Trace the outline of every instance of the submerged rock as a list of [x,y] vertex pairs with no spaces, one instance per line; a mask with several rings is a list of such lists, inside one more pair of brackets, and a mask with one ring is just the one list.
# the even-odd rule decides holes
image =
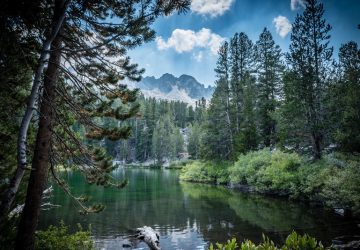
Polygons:
[[332,248],[339,250],[351,250],[360,249],[360,236],[339,236],[341,237],[336,237],[332,242]]

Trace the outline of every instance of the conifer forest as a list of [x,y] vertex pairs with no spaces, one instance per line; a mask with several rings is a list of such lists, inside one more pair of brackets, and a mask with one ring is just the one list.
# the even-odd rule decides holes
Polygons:
[[360,1],[311,0],[130,0],[1,0],[0,8],[0,249],[69,249],[164,249],[273,250],[360,249],[360,34]]

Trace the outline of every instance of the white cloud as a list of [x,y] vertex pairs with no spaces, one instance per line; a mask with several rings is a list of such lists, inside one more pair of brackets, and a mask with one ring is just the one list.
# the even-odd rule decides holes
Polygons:
[[200,51],[197,53],[193,53],[193,57],[197,62],[201,62],[203,58],[203,53],[204,52]]
[[203,15],[209,15],[213,17],[221,15],[225,12],[230,9],[231,6],[235,0],[192,0],[191,3],[191,10],[196,13]]
[[156,40],[157,46],[159,50],[163,50],[173,48],[179,53],[185,52],[189,52],[195,48],[209,48],[212,54],[216,55],[217,51],[221,44],[224,40],[224,38],[212,32],[210,29],[202,28],[200,31],[196,32],[192,30],[175,29],[172,33],[170,37],[166,41],[161,37],[157,37]]
[[297,9],[298,9],[299,6],[303,6],[301,7],[305,8],[305,5],[304,0],[291,0],[290,4],[291,8],[292,11],[293,9],[293,11]]
[[290,22],[286,17],[279,15],[280,16],[276,17],[273,19],[273,23],[275,24],[277,34],[281,37],[283,38],[287,36],[290,31],[291,33],[292,27],[292,26]]

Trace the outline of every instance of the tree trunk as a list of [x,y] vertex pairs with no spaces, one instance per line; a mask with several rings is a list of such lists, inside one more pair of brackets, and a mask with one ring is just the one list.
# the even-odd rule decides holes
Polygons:
[[315,160],[321,159],[322,155],[322,151],[321,147],[322,141],[322,135],[318,133],[313,133],[312,136],[313,145],[313,149],[314,159],[317,159]]
[[41,83],[41,76],[45,67],[50,47],[53,41],[57,35],[63,23],[65,16],[65,12],[66,8],[64,5],[64,8],[60,9],[57,13],[55,12],[52,23],[52,26],[50,34],[44,43],[42,49],[36,70],[34,76],[33,83],[26,110],[21,122],[18,138],[17,145],[17,168],[8,188],[4,192],[1,200],[0,211],[0,225],[4,222],[12,205],[24,174],[27,165],[26,150],[27,133],[32,118],[35,105],[37,99],[39,95],[39,90]]
[[137,238],[143,240],[148,246],[151,250],[161,250],[160,245],[160,241],[159,243],[160,237],[159,233],[150,227],[146,226],[139,228],[137,228]]
[[[18,230],[15,249],[34,249],[34,236],[37,225],[41,202],[43,192],[47,184],[50,157],[51,139],[54,115],[53,105],[53,101],[55,97],[55,90],[59,75],[59,67],[61,56],[61,52],[60,48],[61,44],[61,37],[59,33],[54,40],[51,47],[52,51],[50,55],[49,63],[44,78],[44,88],[40,111],[40,118],[32,166],[26,197],[25,205],[18,228]],[[58,0],[57,7],[59,8]]]

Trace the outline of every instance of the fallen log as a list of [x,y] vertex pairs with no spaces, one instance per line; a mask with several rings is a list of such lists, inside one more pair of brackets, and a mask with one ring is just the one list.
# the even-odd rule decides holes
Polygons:
[[139,228],[136,229],[136,238],[142,240],[148,245],[151,250],[161,250],[159,241],[160,237],[159,233],[154,230],[153,228],[146,226]]

